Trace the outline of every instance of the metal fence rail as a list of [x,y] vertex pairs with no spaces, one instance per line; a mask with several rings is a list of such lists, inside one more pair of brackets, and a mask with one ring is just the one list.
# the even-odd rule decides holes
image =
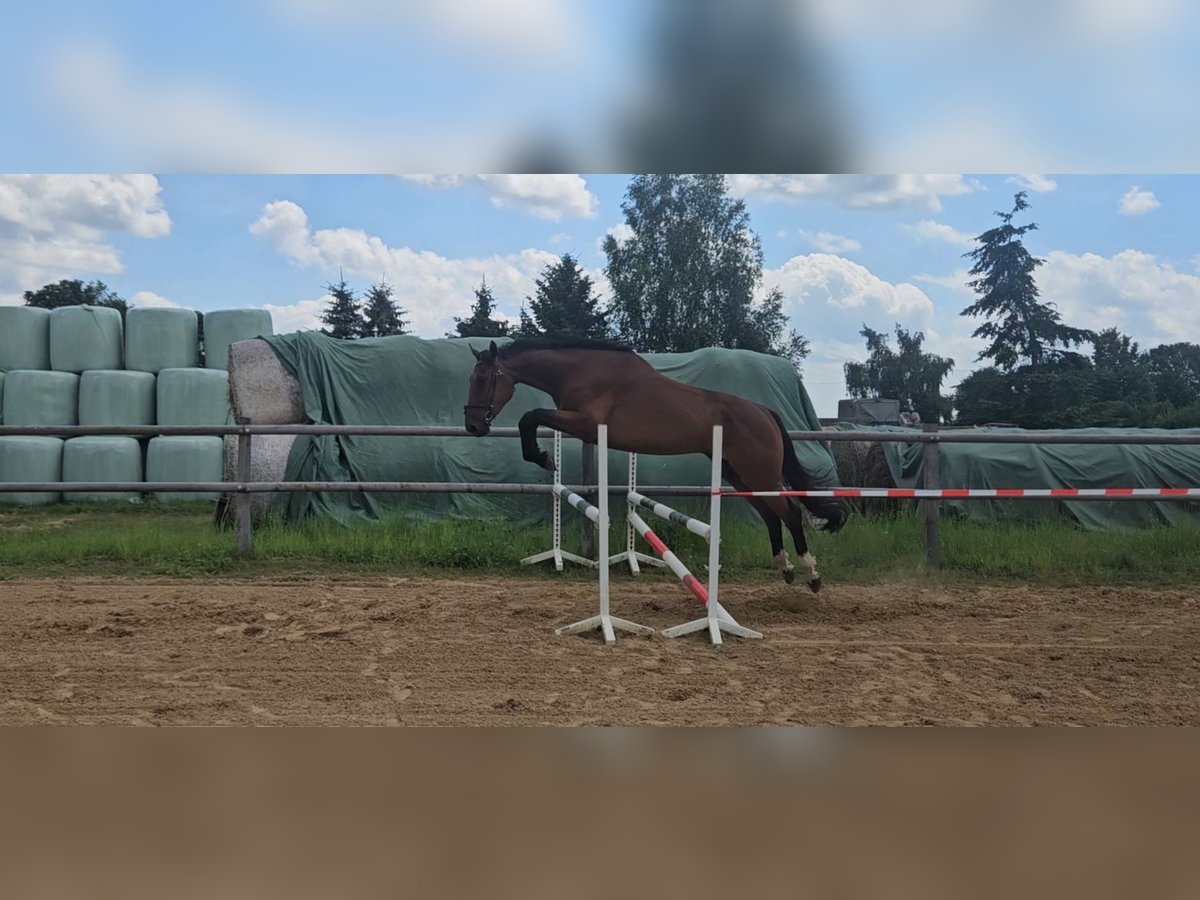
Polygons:
[[[479,494],[553,494],[552,484],[488,484],[459,482],[254,482],[250,480],[253,439],[256,435],[335,435],[409,437],[471,437],[464,428],[452,426],[422,426],[257,424],[241,421],[233,425],[216,426],[0,426],[0,436],[48,436],[68,438],[78,436],[236,436],[239,449],[237,479],[231,482],[0,482],[0,493],[82,493],[125,492],[218,493],[235,495],[238,554],[248,554],[251,547],[250,493],[286,492],[472,493]],[[924,425],[922,432],[866,431],[788,431],[792,441],[924,443],[924,490],[941,489],[937,445],[955,443],[1094,445],[1200,445],[1200,434],[1066,434],[1051,432],[987,432],[961,431],[939,432],[937,425]],[[940,567],[940,499],[920,499],[925,522],[925,561],[930,568]],[[642,491],[667,496],[709,496],[710,486],[646,486]],[[1139,496],[1083,496],[1064,498],[1072,502],[1100,500],[1153,502],[1179,500],[1195,502],[1195,497],[1182,495],[1147,498]],[[590,482],[596,464],[586,445],[582,460],[582,478]],[[495,427],[487,436],[509,439],[521,436],[517,427]],[[597,487],[587,484],[570,487],[579,494],[596,494]],[[552,437],[553,430],[538,429],[538,437]],[[612,487],[609,493],[622,493],[626,487]],[[1047,499],[1030,495],[1023,499]],[[585,547],[590,536],[585,528]]]

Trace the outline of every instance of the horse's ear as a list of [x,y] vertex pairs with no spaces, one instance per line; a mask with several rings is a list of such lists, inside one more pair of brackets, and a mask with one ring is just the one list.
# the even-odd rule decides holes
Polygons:
[[475,349],[472,345],[468,344],[469,348],[477,361],[481,358],[481,353]]
[[494,340],[490,342],[489,352],[493,360],[498,357],[498,348],[496,343]]

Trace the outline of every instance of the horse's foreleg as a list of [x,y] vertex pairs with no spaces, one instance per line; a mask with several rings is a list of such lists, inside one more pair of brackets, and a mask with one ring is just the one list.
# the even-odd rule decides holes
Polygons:
[[809,551],[803,525],[803,514],[799,505],[793,502],[787,501],[787,513],[782,518],[792,536],[801,563],[807,571],[807,584],[813,592],[820,591],[822,584],[821,577],[817,570],[815,557]]
[[552,456],[540,448],[537,439],[537,431],[539,427],[549,424],[548,417],[557,411],[546,409],[537,409],[526,412],[520,419],[518,425],[521,440],[523,460],[534,463],[549,471],[555,471]]

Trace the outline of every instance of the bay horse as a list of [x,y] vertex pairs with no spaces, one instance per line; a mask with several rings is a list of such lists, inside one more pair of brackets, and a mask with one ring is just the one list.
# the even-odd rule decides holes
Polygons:
[[[811,480],[800,464],[778,413],[765,406],[728,393],[686,385],[663,375],[628,347],[605,341],[574,338],[547,337],[517,340],[499,349],[494,340],[485,352],[470,348],[477,362],[469,378],[468,401],[464,408],[466,432],[476,437],[488,434],[493,420],[510,400],[517,384],[525,384],[549,394],[557,408],[529,410],[518,420],[524,459],[553,472],[551,456],[538,445],[536,432],[542,425],[595,445],[599,423],[608,425],[608,447],[629,452],[657,455],[703,454],[711,458],[713,426],[723,426],[723,476],[738,490],[803,490],[811,487]],[[747,498],[767,527],[774,559],[786,583],[794,582],[794,568],[783,546],[782,526],[787,525],[812,591],[819,591],[822,581],[804,535],[802,511],[793,498],[753,498]],[[833,498],[804,498],[804,504],[814,516],[824,519],[826,531],[837,531],[846,519],[846,506]]]

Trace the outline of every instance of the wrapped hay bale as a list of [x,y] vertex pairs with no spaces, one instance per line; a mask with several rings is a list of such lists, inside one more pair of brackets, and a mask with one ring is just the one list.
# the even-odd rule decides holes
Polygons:
[[292,424],[305,422],[303,398],[298,380],[288,371],[272,348],[264,340],[249,340],[235,342],[229,349],[229,384],[231,403],[235,418],[244,418],[256,424]]
[[5,376],[4,372],[0,372],[0,425],[3,425],[4,421],[3,408],[3,400]]
[[115,308],[91,306],[74,306],[56,309],[51,312],[49,330],[50,366],[53,370],[78,373],[92,369],[123,369],[123,328],[121,315]]
[[18,369],[43,370],[50,368],[49,334],[50,310],[32,307],[18,307],[0,306],[0,372]]
[[224,369],[228,368],[229,348],[234,342],[254,339],[260,336],[274,334],[269,311],[258,309],[241,309],[237,310],[220,310],[204,314],[205,367],[212,369]]
[[223,425],[232,423],[227,372],[223,370],[196,368],[168,368],[160,371],[157,378],[157,425],[190,426]]
[[[160,436],[149,440],[146,462],[146,480],[150,482],[217,482],[222,480],[224,460],[224,440],[219,436]],[[156,497],[161,502],[173,502],[217,499],[222,495],[218,492],[157,492]]]
[[[252,439],[250,478],[253,482],[284,481],[289,457],[297,435],[254,435]],[[237,438],[230,438],[226,441],[225,454],[224,481],[237,482],[238,444]],[[263,518],[277,495],[263,492],[250,494],[252,520],[258,522]],[[235,495],[226,494],[217,509],[217,524],[232,525],[235,513],[233,499]]]
[[[60,438],[37,436],[0,436],[0,482],[61,482],[64,441]],[[0,493],[0,505],[36,506],[57,503],[62,496],[56,492],[21,492],[17,493]]]
[[197,367],[199,363],[198,319],[195,311],[177,308],[135,308],[126,315],[125,366],[128,369],[157,374],[161,369]]
[[[141,482],[143,469],[141,448],[136,438],[116,436],[87,436],[68,439],[63,447],[62,466],[62,480],[66,482]],[[63,498],[68,502],[128,502],[141,500],[138,492],[66,492]]]
[[4,410],[5,424],[13,426],[32,426],[77,425],[78,399],[80,375],[69,372],[34,370],[15,370],[7,373],[4,382]]
[[78,421],[80,425],[154,425],[156,420],[156,380],[153,374],[143,371],[119,370],[92,370],[82,373],[79,383]]

